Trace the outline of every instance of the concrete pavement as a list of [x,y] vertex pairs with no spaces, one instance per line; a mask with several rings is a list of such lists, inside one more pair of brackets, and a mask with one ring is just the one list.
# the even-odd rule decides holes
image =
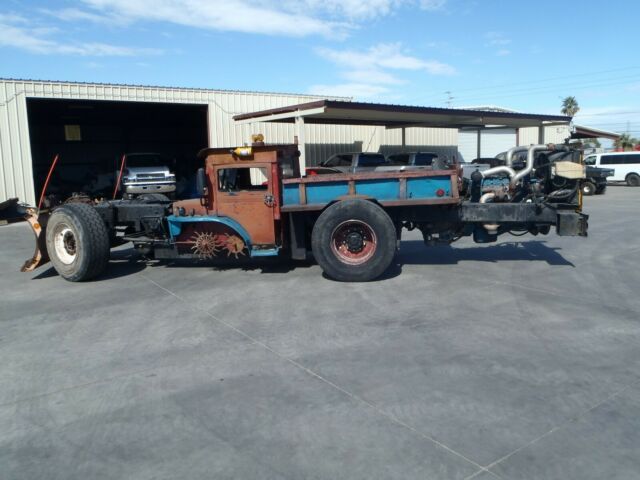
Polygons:
[[62,280],[48,265],[29,275],[16,271],[33,250],[31,234],[25,224],[0,227],[0,474],[1,479],[225,479],[378,479],[640,479],[640,189],[610,187],[606,195],[586,198],[585,212],[591,215],[588,239],[550,236],[503,237],[498,244],[476,245],[466,238],[450,247],[425,248],[416,232],[407,233],[396,263],[379,282],[346,285],[323,278],[318,265],[265,263],[237,268],[185,263],[144,263],[127,248],[115,251],[108,274],[93,282],[76,285]]

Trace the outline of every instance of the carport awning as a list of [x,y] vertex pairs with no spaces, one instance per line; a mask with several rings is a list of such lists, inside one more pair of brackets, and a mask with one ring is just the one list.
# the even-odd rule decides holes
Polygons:
[[301,118],[307,124],[371,125],[392,128],[423,127],[440,128],[534,127],[557,124],[570,124],[571,117],[564,116],[457,109],[354,102],[325,100],[237,115],[232,118],[239,123],[269,122],[292,123]]
[[570,138],[577,139],[600,138],[604,138],[614,140],[618,139],[621,135],[614,132],[607,131],[590,127],[583,126],[579,125],[575,125],[575,129]]

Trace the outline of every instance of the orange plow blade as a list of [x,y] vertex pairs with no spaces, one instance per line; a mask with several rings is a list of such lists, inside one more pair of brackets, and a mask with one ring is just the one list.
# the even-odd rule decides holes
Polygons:
[[33,257],[25,262],[21,269],[22,272],[28,272],[32,271],[39,266],[49,261],[46,245],[46,227],[49,216],[49,213],[40,214],[38,209],[34,208],[26,208],[25,220],[29,223],[36,238],[36,247]]

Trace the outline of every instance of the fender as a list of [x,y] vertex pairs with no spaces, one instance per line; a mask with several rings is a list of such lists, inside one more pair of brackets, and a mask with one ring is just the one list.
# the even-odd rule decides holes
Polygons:
[[169,232],[172,240],[182,232],[182,224],[187,223],[191,223],[208,222],[222,224],[236,231],[240,236],[250,251],[252,244],[249,235],[242,225],[232,218],[213,215],[207,216],[179,216],[171,215],[166,217],[169,227]]

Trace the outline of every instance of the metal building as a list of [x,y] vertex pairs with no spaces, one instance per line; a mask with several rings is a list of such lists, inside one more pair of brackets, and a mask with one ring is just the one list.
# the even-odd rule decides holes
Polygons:
[[[476,158],[489,158],[520,144],[524,146],[539,143],[562,143],[571,136],[571,126],[567,121],[544,126],[542,130],[537,127],[505,128],[467,129],[460,129],[458,137],[458,145],[460,158],[465,161],[471,161]],[[520,113],[515,110],[490,105],[469,107],[471,109],[479,111],[499,113]]]
[[[262,123],[239,125],[232,120],[233,115],[317,100],[324,97],[305,95],[86,83],[0,79],[0,201],[14,196],[33,205],[40,192],[53,156],[61,154],[50,188],[62,185],[70,191],[80,191],[86,183],[115,170],[120,155],[126,152],[157,152],[175,158],[177,173],[195,171],[196,160],[195,155],[200,148],[240,145],[248,141],[252,133],[263,133],[267,142],[293,142],[296,126],[284,124]],[[389,151],[400,145],[399,132],[386,132],[384,128],[371,126],[327,125],[308,125],[304,127],[306,163],[312,165],[339,151]],[[457,129],[408,128],[404,144],[413,148],[428,147],[444,155],[453,156],[457,150]]]

